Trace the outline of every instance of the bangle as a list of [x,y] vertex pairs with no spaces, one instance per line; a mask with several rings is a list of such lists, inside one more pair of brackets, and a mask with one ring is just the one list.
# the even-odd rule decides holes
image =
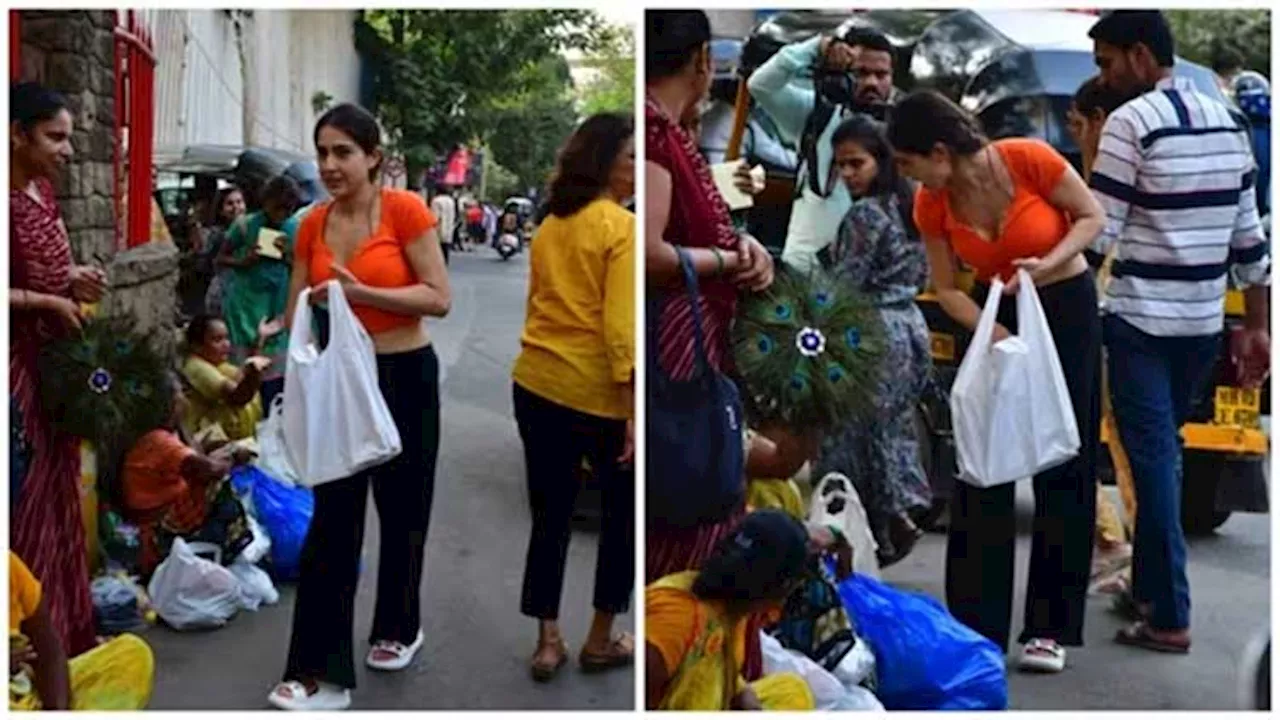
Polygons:
[[713,247],[710,248],[717,261],[717,267],[715,273],[716,277],[723,275],[725,268],[725,262],[723,252],[717,247]]

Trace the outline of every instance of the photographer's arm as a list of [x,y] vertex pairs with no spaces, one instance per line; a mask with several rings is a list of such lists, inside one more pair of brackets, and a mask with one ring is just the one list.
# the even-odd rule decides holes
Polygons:
[[773,119],[785,140],[797,144],[803,134],[806,123],[816,104],[816,93],[812,86],[805,87],[793,81],[804,78],[819,63],[825,39],[822,35],[784,47],[752,74],[748,82],[748,88],[753,98]]

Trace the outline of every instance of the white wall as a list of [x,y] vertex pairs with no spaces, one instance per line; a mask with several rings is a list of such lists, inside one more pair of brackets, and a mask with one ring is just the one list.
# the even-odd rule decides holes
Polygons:
[[308,152],[312,149],[311,134],[316,115],[311,99],[318,90],[335,97],[334,102],[358,100],[360,66],[353,39],[354,11],[260,10],[242,16],[243,44],[237,43],[234,18],[225,10],[148,10],[157,55],[156,146],[160,148],[200,144],[254,144]]

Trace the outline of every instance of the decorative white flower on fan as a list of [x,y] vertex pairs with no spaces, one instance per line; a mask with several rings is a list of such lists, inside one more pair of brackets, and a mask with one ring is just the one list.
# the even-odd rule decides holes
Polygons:
[[825,337],[820,330],[810,327],[805,327],[796,334],[796,344],[797,348],[801,354],[807,357],[816,357],[824,352],[826,347],[826,341]]

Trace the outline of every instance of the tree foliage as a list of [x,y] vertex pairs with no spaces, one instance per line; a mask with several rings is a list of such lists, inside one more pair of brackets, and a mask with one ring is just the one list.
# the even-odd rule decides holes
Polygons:
[[482,200],[501,206],[507,198],[516,195],[523,195],[525,190],[520,179],[511,171],[495,162],[490,162],[486,169],[486,179],[485,196]]
[[[355,28],[356,46],[369,64],[373,108],[387,132],[389,148],[405,156],[411,178],[458,146],[492,139],[514,111],[513,97],[531,99],[536,91],[547,91],[548,73],[530,69],[540,67],[566,50],[597,51],[605,25],[597,14],[588,10],[446,10],[393,9],[362,11]],[[569,81],[566,67],[560,92],[552,95],[563,95]]]
[[1260,9],[1208,10],[1190,10],[1165,10],[1175,36],[1178,55],[1187,59],[1207,66],[1211,65],[1215,52],[1222,46],[1234,48],[1244,56],[1246,68],[1270,76],[1270,10]]
[[554,168],[559,148],[573,131],[577,118],[569,75],[569,66],[563,57],[557,56],[527,68],[522,83],[525,91],[511,94],[493,108],[489,123],[492,130],[487,142],[494,156],[520,180],[520,195],[530,188],[542,189]]
[[635,57],[634,36],[629,30],[615,28],[598,54],[587,58],[583,64],[596,70],[600,75],[583,87],[581,112],[585,117],[602,112],[616,112],[631,115],[634,109]]

